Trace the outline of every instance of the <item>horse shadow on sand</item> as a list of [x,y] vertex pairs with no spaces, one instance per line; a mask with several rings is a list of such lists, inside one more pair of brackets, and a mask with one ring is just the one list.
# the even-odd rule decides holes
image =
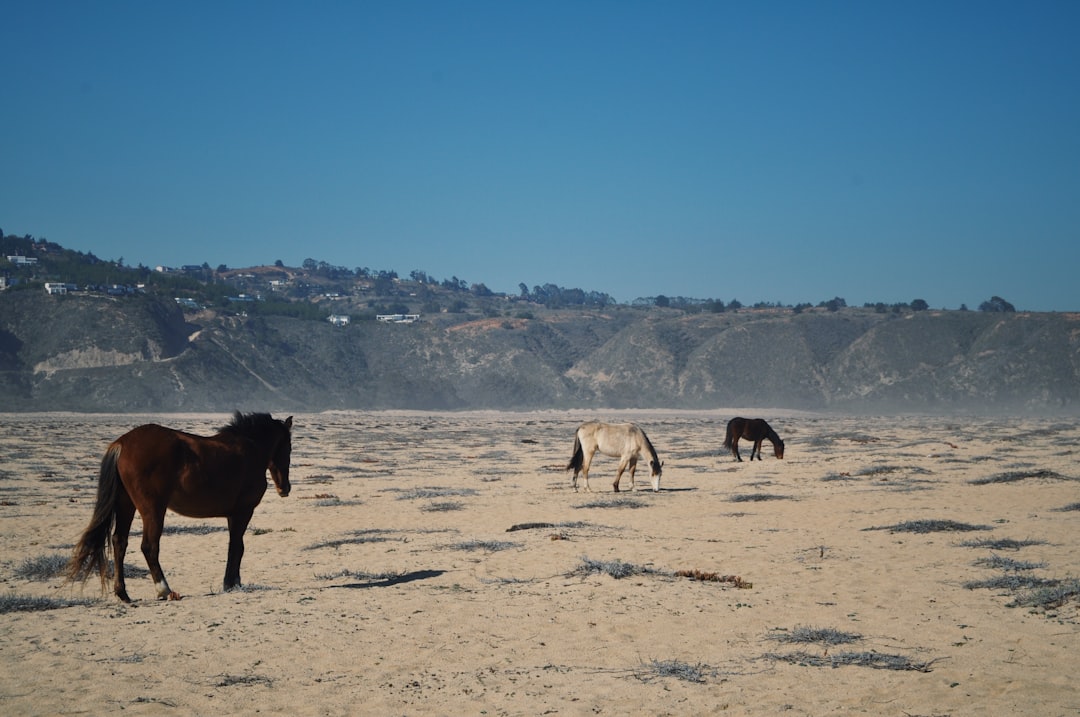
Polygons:
[[387,587],[438,577],[446,572],[443,570],[418,570],[397,575],[382,576],[361,582],[356,582],[327,586],[331,588],[364,589],[368,588]]

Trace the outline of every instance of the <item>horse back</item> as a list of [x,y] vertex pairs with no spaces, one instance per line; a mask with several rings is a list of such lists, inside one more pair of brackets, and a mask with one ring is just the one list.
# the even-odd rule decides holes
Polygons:
[[758,418],[749,419],[741,417],[735,417],[729,421],[728,425],[727,436],[724,446],[729,448],[732,438],[740,438],[750,440],[758,440],[764,438],[773,431],[764,419]]
[[588,445],[594,446],[596,450],[605,455],[616,457],[640,453],[647,455],[651,453],[649,441],[640,427],[632,423],[609,424],[595,421],[591,421],[581,425],[578,430],[578,437],[583,446]]
[[192,458],[186,442],[182,438],[181,432],[156,424],[145,424],[130,430],[115,441],[110,448],[117,446],[121,448],[119,462],[120,475],[129,474],[159,466],[166,469],[171,469],[183,464]]
[[222,435],[203,437],[155,424],[145,424],[129,431],[114,443],[123,446],[117,465],[123,484],[137,505],[159,504],[163,503],[176,512],[191,517],[216,517],[229,514],[241,499],[258,503],[266,489],[265,465],[253,460],[250,440]]

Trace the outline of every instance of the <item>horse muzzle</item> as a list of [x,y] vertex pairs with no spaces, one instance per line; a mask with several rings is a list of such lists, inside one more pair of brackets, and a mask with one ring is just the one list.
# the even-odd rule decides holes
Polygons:
[[271,465],[270,469],[271,477],[274,483],[276,491],[280,497],[287,497],[291,490],[291,485],[289,479],[288,474],[279,471]]

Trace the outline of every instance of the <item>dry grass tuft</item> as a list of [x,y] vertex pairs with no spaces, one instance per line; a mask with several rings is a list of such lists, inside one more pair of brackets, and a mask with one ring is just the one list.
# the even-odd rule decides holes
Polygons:
[[16,565],[13,571],[15,577],[22,579],[41,582],[61,577],[65,574],[70,556],[62,554],[51,554],[32,558],[27,558]]
[[888,526],[883,526],[864,528],[863,531],[886,530],[895,533],[921,533],[944,532],[959,532],[993,530],[992,526],[968,524],[950,520],[937,520],[926,519],[922,520],[909,521]]
[[601,561],[582,556],[580,565],[572,571],[569,575],[587,576],[596,573],[601,573],[617,579],[638,575],[649,574],[665,574],[650,567],[628,563],[617,559],[608,561]]
[[0,597],[0,614],[19,612],[32,612],[52,610],[75,606],[84,606],[93,604],[96,600],[86,599],[61,599],[41,597],[25,596],[10,593]]
[[649,663],[645,663],[633,674],[644,683],[653,679],[671,677],[687,682],[702,684],[717,676],[718,670],[703,663],[690,664],[676,659],[672,660],[659,660],[653,659]]
[[1031,539],[1019,540],[1007,538],[999,539],[982,539],[966,541],[959,543],[961,547],[984,548],[994,550],[1017,550],[1024,547],[1039,545],[1044,545],[1047,541],[1039,539]]
[[1021,561],[993,554],[987,557],[978,559],[973,562],[975,566],[992,568],[1007,571],[1024,571],[1044,568],[1048,565],[1044,562]]
[[1043,586],[1017,596],[1013,603],[1008,604],[1009,607],[1031,607],[1045,609],[1059,608],[1069,601],[1080,600],[1080,579],[1070,578],[1053,585]]
[[766,659],[800,666],[827,667],[835,668],[848,665],[887,670],[929,672],[934,661],[916,661],[904,656],[871,651],[857,652],[845,652],[833,654],[812,654],[802,651],[784,654],[770,653],[762,656]]
[[338,548],[344,545],[348,545],[383,542],[391,540],[387,535],[390,531],[382,529],[353,530],[349,537],[325,540],[310,545],[304,548],[304,550],[311,550],[328,547]]
[[731,502],[763,502],[777,500],[790,500],[791,496],[763,493],[755,493],[751,494],[740,494],[732,495],[727,499]]
[[798,626],[789,631],[774,631],[767,636],[768,639],[787,644],[813,644],[832,645],[849,644],[861,640],[862,636],[857,633],[849,633],[830,628],[815,628],[803,626]]
[[1068,478],[1052,470],[1038,469],[1040,470],[1022,471],[1015,471],[1003,473],[983,478],[971,479],[968,483],[974,485],[983,485],[1018,482],[1029,479],[1058,480],[1063,480]]
[[636,498],[624,497],[618,497],[616,498],[604,498],[595,500],[575,506],[577,508],[629,508],[634,509],[647,507],[648,503]]
[[480,540],[470,540],[458,542],[449,547],[455,550],[466,551],[476,551],[480,550],[490,552],[495,552],[522,547],[522,544],[508,541]]

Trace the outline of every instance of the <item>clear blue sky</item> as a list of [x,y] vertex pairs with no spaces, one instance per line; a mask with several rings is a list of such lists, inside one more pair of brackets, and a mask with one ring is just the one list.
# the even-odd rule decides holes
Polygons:
[[657,295],[813,304],[839,296],[851,305],[924,299],[934,308],[974,307],[997,294],[1022,310],[1080,311],[1080,1],[637,2],[630,0],[299,2],[45,2],[7,3],[0,21],[0,226],[7,234],[29,234],[131,265],[302,263],[308,257],[338,266],[425,272],[509,292],[544,283],[607,292],[620,302]]

